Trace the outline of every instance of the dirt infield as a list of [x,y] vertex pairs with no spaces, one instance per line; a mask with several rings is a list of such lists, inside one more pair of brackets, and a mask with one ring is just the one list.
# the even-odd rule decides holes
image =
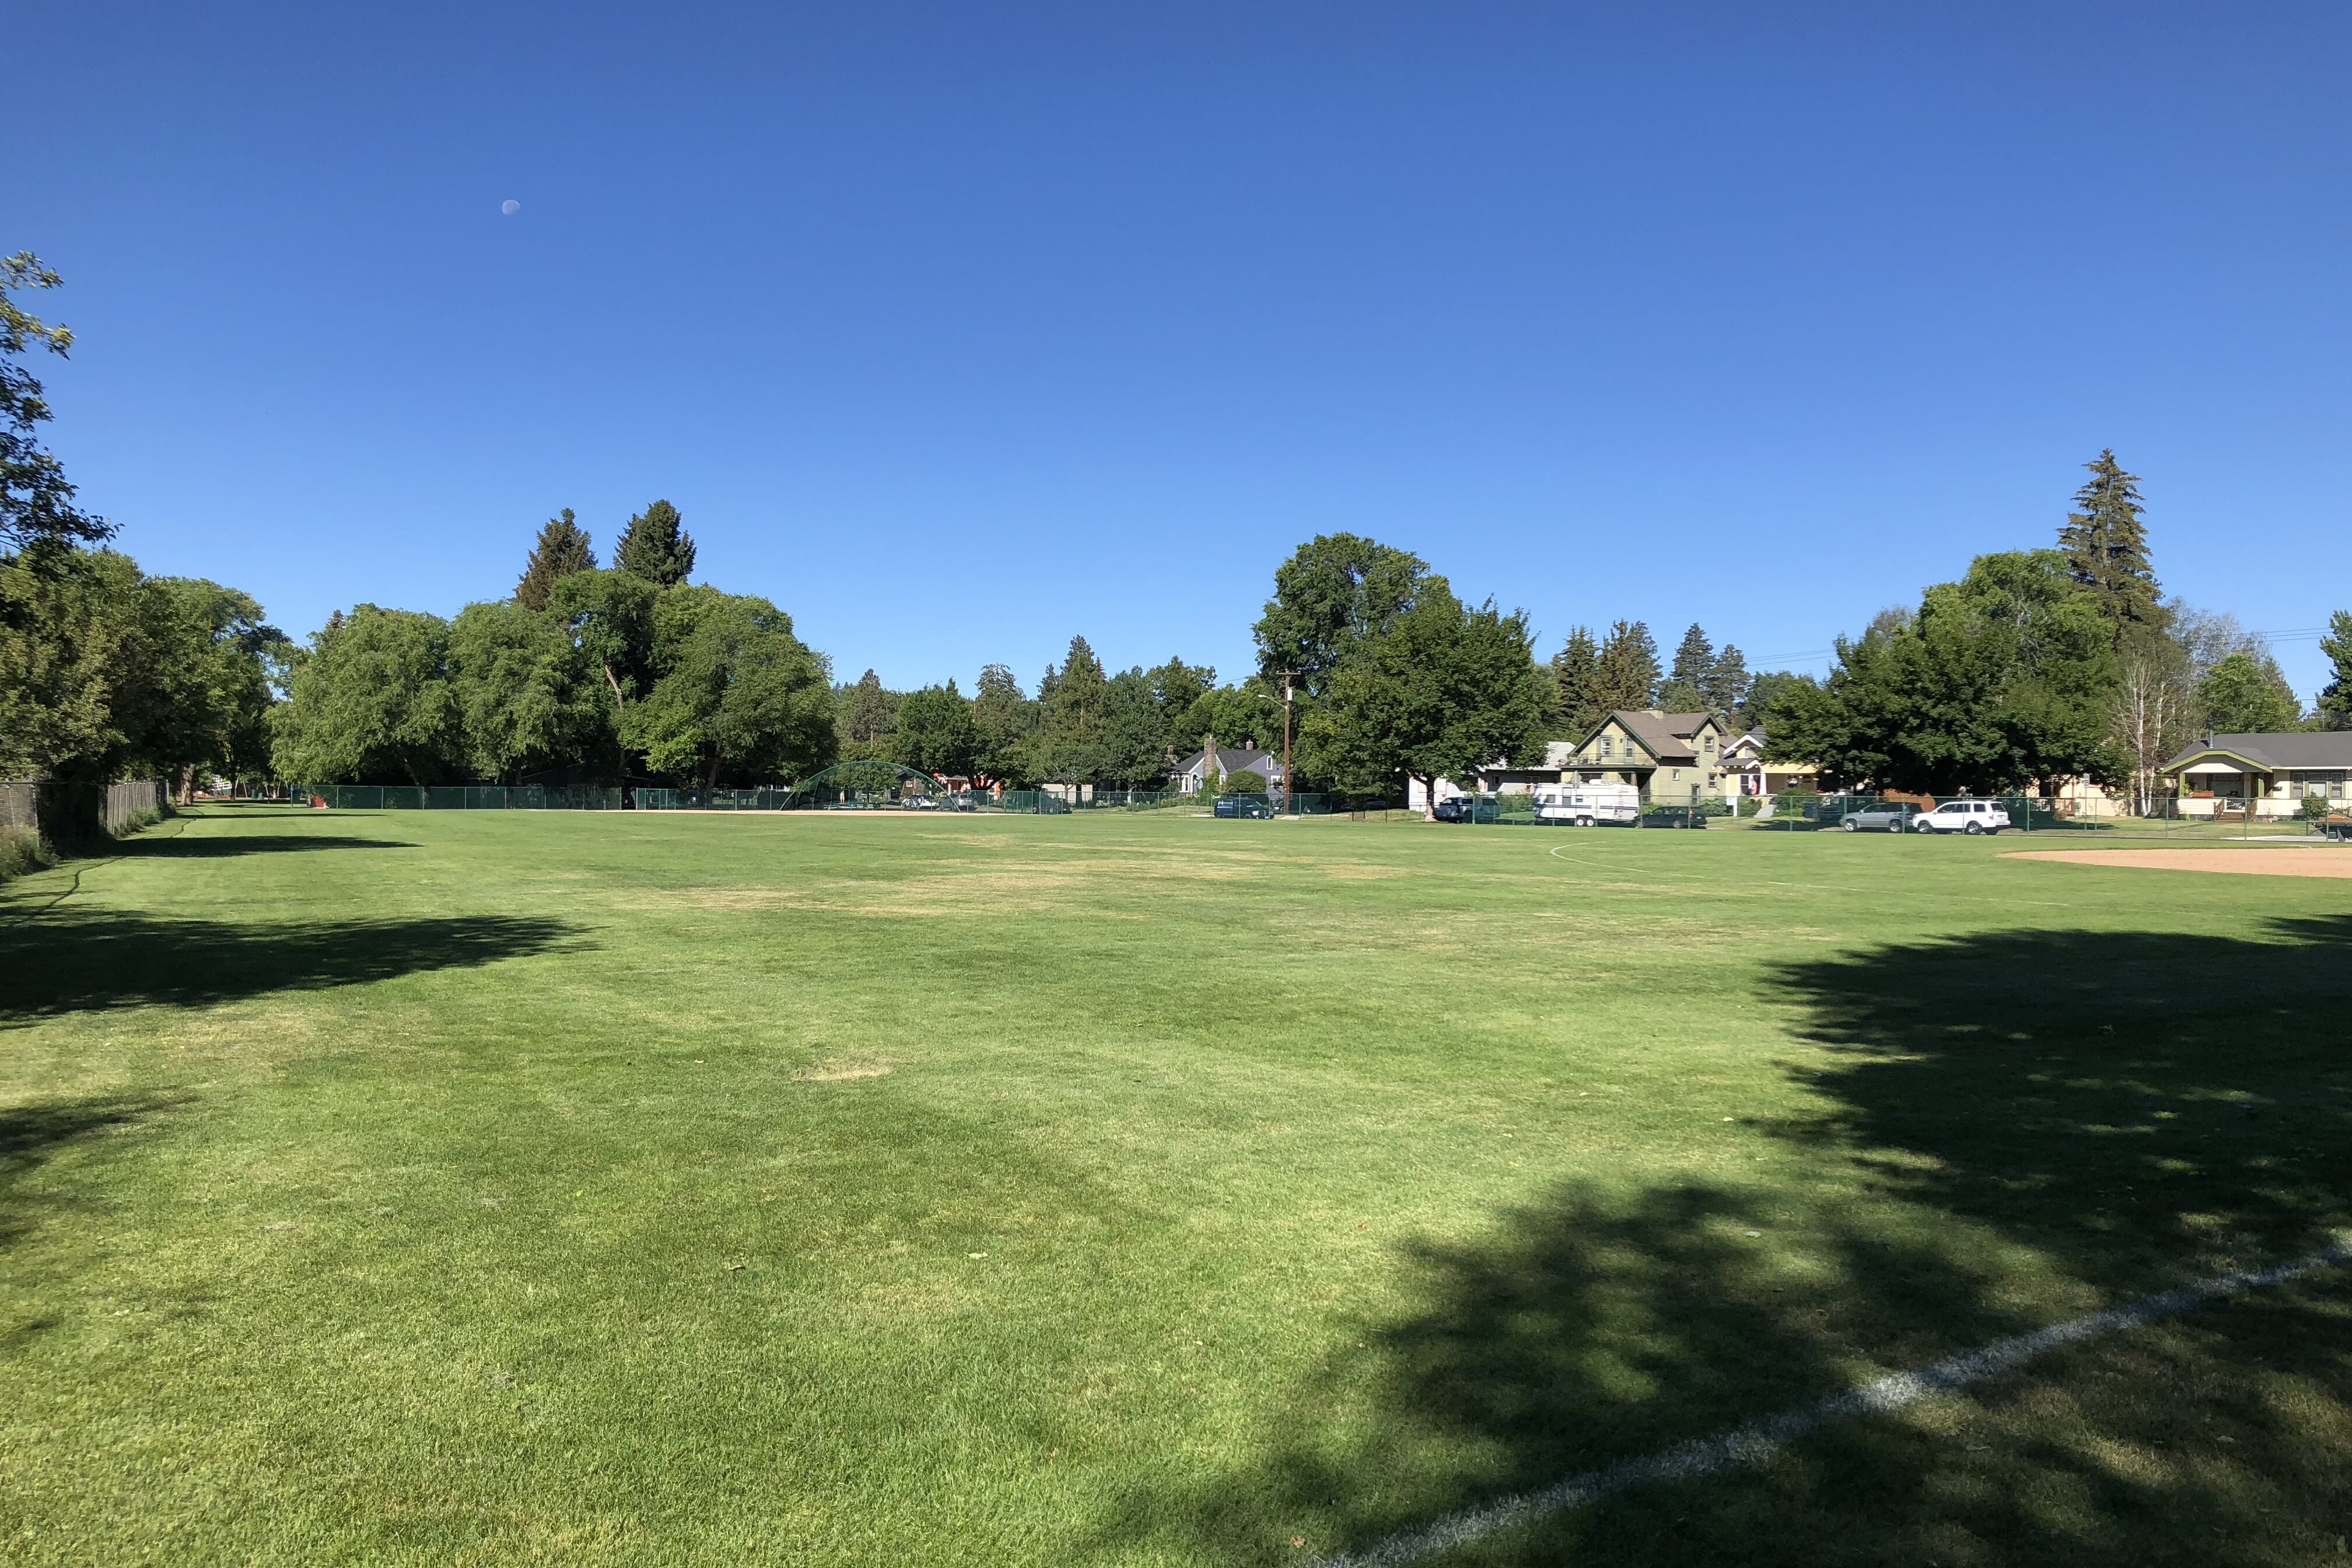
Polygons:
[[2202,848],[2162,848],[2100,850],[2053,850],[2012,852],[2001,857],[2098,866],[2273,876],[2352,879],[2352,850],[2315,847],[2254,848],[2241,849]]

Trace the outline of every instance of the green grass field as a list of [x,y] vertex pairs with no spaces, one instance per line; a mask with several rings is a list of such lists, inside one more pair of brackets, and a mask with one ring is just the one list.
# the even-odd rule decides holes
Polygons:
[[[1716,831],[1707,835],[1141,819],[305,812],[218,808],[0,892],[0,1557],[13,1563],[1303,1563],[1490,1498],[1705,1436],[1875,1375],[2214,1273],[2309,1253],[2352,1219],[2352,882],[2085,868],[2000,858],[2021,843]],[[1752,1472],[1648,1487],[1458,1552],[1450,1563],[2287,1563],[2352,1562],[2352,1270],[2336,1268],[2053,1355],[1972,1392],[1822,1430]]]

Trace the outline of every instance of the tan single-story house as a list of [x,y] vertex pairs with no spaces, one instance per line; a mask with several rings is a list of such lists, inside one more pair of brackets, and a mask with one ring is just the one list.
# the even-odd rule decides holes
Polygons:
[[2180,812],[2187,816],[2252,811],[2256,817],[2285,817],[2300,813],[2305,796],[2320,795],[2344,810],[2352,799],[2352,731],[2218,733],[2164,763],[2158,773],[2177,784]]
[[1819,766],[1813,763],[1790,761],[1766,761],[1763,754],[1767,737],[1759,726],[1726,743],[1720,754],[1730,784],[1739,794],[1751,799],[1789,791],[1818,791],[1820,787]]

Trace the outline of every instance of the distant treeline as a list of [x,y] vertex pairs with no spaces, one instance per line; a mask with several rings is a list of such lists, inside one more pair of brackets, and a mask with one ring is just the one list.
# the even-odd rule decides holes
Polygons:
[[[68,350],[70,333],[26,312],[13,296],[58,281],[30,255],[0,260],[0,771],[72,784],[48,795],[76,801],[118,776],[432,784],[457,781],[750,784],[796,781],[838,759],[879,758],[985,782],[1150,786],[1205,743],[1279,745],[1287,707],[1298,784],[1361,794],[1540,759],[1549,742],[1580,740],[1612,709],[1708,710],[1766,731],[1769,755],[1819,764],[1829,782],[1953,793],[2084,776],[2152,790],[2156,766],[2200,731],[2352,726],[2352,613],[2337,613],[2323,643],[2334,677],[2307,714],[2257,637],[2161,595],[2148,555],[2137,479],[2102,452],[2051,549],[1992,554],[1844,639],[1827,679],[1748,670],[1745,655],[1690,626],[1667,663],[1642,621],[1573,627],[1543,662],[1525,612],[1465,602],[1417,555],[1348,532],[1317,536],[1279,566],[1254,633],[1257,667],[1237,681],[1181,658],[1111,671],[1081,636],[1030,691],[1006,665],[985,665],[968,696],[952,679],[908,692],[886,689],[873,671],[843,683],[770,600],[690,581],[698,553],[676,507],[658,500],[625,522],[606,566],[570,510],[543,526],[509,596],[468,605],[453,618],[359,604],[296,647],[240,592],[198,579],[152,578],[106,543],[113,526],[78,509],[75,489],[37,437],[49,412],[27,356]],[[55,826],[62,837],[94,826],[94,810]]]

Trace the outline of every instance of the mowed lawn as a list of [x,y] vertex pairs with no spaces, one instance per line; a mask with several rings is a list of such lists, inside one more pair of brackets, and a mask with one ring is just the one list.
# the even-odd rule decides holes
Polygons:
[[[2306,1255],[2352,1221],[2352,882],[2075,867],[2002,858],[2021,842],[1159,819],[305,812],[217,808],[0,892],[0,1550],[10,1563],[1305,1563],[1492,1498],[1703,1436],[1883,1373],[2219,1272]],[[1449,1563],[2300,1563],[2341,1561],[2352,1504],[2352,1271],[2340,1267],[2047,1357],[1969,1393],[1824,1428],[1753,1471],[1649,1486],[1456,1552]]]

